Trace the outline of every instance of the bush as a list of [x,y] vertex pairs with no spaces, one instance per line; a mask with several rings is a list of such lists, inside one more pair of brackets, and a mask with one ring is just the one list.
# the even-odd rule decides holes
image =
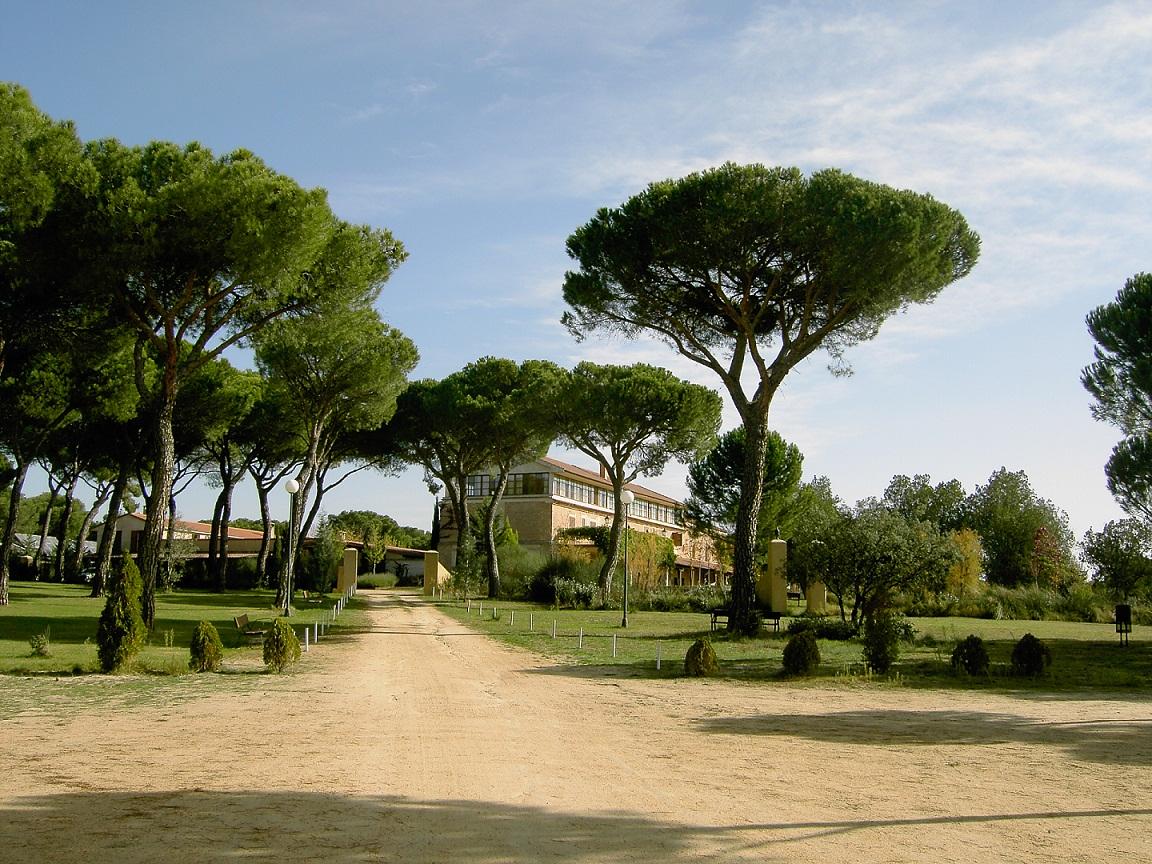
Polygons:
[[805,631],[812,631],[817,638],[835,641],[847,641],[857,636],[857,629],[851,622],[837,618],[821,616],[819,617],[802,617],[794,619],[790,622],[787,628],[788,633],[793,635]]
[[1014,674],[1032,677],[1042,674],[1051,662],[1051,652],[1045,643],[1030,633],[1026,633],[1013,648],[1011,659],[1011,665]]
[[285,618],[281,617],[276,619],[268,629],[263,642],[263,661],[272,671],[280,673],[289,665],[299,660],[301,655],[301,649],[299,641],[292,627]]
[[596,586],[590,583],[582,582],[576,579],[557,577],[554,583],[555,600],[554,605],[561,607],[570,607],[576,609],[586,609],[591,607],[595,598]]
[[105,605],[100,617],[96,637],[98,658],[101,670],[107,673],[118,670],[128,663],[139,651],[143,644],[146,633],[141,611],[142,579],[135,561],[129,555],[123,555],[110,581]]
[[794,634],[786,643],[783,653],[783,672],[789,676],[804,676],[813,673],[821,662],[820,654],[815,633],[812,629],[807,629]]
[[34,635],[30,637],[29,642],[31,650],[31,655],[37,657],[47,657],[51,656],[50,643],[50,627],[47,627],[43,633]]
[[962,668],[967,674],[974,676],[988,674],[990,662],[987,650],[982,639],[975,635],[970,635],[957,644],[952,654],[951,661],[952,670],[959,672]]
[[709,639],[703,638],[697,640],[689,649],[685,657],[684,665],[686,675],[698,677],[715,675],[719,670],[718,663],[714,649]]
[[360,574],[357,579],[357,588],[363,590],[395,587],[397,583],[397,578],[395,574],[391,572],[381,572],[374,575],[370,573]]
[[498,548],[497,553],[500,570],[501,596],[510,599],[530,599],[532,582],[538,572],[544,567],[548,560],[546,554],[536,549],[510,544]]
[[191,638],[189,668],[196,672],[218,672],[223,660],[223,646],[217,629],[211,622],[202,620],[197,625]]
[[879,674],[886,674],[899,656],[901,641],[912,641],[915,634],[914,628],[903,616],[895,613],[878,613],[865,621],[862,635],[864,660],[870,669]]

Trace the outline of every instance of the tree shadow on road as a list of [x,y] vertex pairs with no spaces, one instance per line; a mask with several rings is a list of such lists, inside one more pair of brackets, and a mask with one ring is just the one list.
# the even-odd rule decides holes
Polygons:
[[0,811],[0,861],[51,861],[63,864],[97,861],[136,862],[174,861],[221,862],[247,859],[273,861],[324,861],[328,864],[360,864],[367,861],[440,862],[578,862],[627,861],[642,864],[668,864],[673,861],[726,860],[786,861],[795,857],[798,842],[863,830],[1016,820],[1058,820],[1152,815],[1152,809],[1105,810],[872,820],[863,819],[714,826],[672,823],[628,813],[566,811],[481,801],[425,801],[397,796],[365,797],[306,792],[209,792],[192,790],[160,793],[82,792],[9,799]]
[[861,709],[853,711],[812,714],[764,714],[740,717],[724,717],[701,720],[695,725],[703,731],[722,734],[800,737],[840,744],[891,746],[989,745],[1008,743],[1048,746],[1066,750],[1072,759],[1117,765],[1152,766],[1152,719],[1107,719],[1060,722],[1044,721],[1009,713],[950,710]]

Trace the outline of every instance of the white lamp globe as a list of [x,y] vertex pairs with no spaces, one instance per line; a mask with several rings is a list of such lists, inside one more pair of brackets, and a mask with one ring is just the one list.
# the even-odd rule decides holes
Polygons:
[[635,495],[629,490],[625,490],[621,493],[620,500],[625,506],[629,506],[635,501]]
[[284,485],[284,489],[290,494],[296,494],[300,488],[299,482],[294,478],[289,478]]

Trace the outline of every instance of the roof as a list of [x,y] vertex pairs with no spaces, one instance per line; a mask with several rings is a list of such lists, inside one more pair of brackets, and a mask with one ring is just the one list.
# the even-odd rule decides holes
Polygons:
[[[177,519],[174,523],[176,530],[197,534],[210,535],[212,531],[211,523],[192,521]],[[264,536],[262,531],[229,526],[228,531],[228,539],[241,539],[260,540]],[[146,522],[146,514],[135,512],[128,515]]]
[[[587,481],[593,482],[610,488],[611,482],[597,470],[589,470],[554,458],[549,455],[536,460],[541,463],[558,469],[563,472]],[[681,506],[681,502],[675,499],[635,483],[627,483],[624,488],[633,492],[638,498],[674,506]]]

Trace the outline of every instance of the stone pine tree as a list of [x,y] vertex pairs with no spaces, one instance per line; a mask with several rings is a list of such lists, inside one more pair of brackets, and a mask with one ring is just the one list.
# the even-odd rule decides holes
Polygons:
[[714,445],[720,420],[721,398],[709,388],[677,378],[668,370],[644,364],[626,366],[585,363],[578,364],[562,385],[557,403],[559,439],[595,460],[612,486],[613,516],[605,559],[598,579],[602,599],[606,599],[611,589],[612,576],[618,565],[620,540],[624,524],[624,506],[620,496],[627,485],[641,475],[658,475],[671,458],[686,462],[698,458]]
[[1142,272],[1129,279],[1113,301],[1094,310],[1087,317],[1088,328],[1095,341],[1095,362],[1083,371],[1082,382],[1094,399],[1093,416],[1120,429],[1124,437],[1115,447],[1105,469],[1109,490],[1126,512],[1152,525],[1152,274]]
[[101,176],[97,200],[75,214],[76,242],[101,250],[94,288],[106,292],[117,315],[136,337],[138,369],[153,365],[155,376],[137,375],[142,398],[150,405],[151,492],[140,553],[146,624],[153,622],[155,585],[161,556],[165,512],[171,496],[174,459],[173,416],[180,389],[189,376],[233,346],[246,341],[271,321],[312,310],[324,299],[348,290],[350,269],[380,283],[404,257],[403,247],[386,232],[348,225],[334,218],[322,189],[307,189],[269,168],[250,151],[238,150],[219,158],[197,143],[181,147],[165,141],[130,148],[108,139],[87,145],[87,155]]
[[866,181],[836,170],[823,170],[806,177],[797,169],[729,164],[680,179],[654,183],[616,209],[603,209],[568,238],[567,249],[579,268],[565,277],[564,296],[570,307],[563,321],[578,339],[601,332],[630,338],[650,334],[718,376],[741,418],[748,444],[735,537],[731,629],[754,629],[756,539],[771,402],[790,370],[820,348],[830,353],[836,369],[843,370],[845,348],[875,336],[884,320],[911,304],[932,301],[944,287],[967,274],[977,259],[980,241],[959,213],[927,196]]

